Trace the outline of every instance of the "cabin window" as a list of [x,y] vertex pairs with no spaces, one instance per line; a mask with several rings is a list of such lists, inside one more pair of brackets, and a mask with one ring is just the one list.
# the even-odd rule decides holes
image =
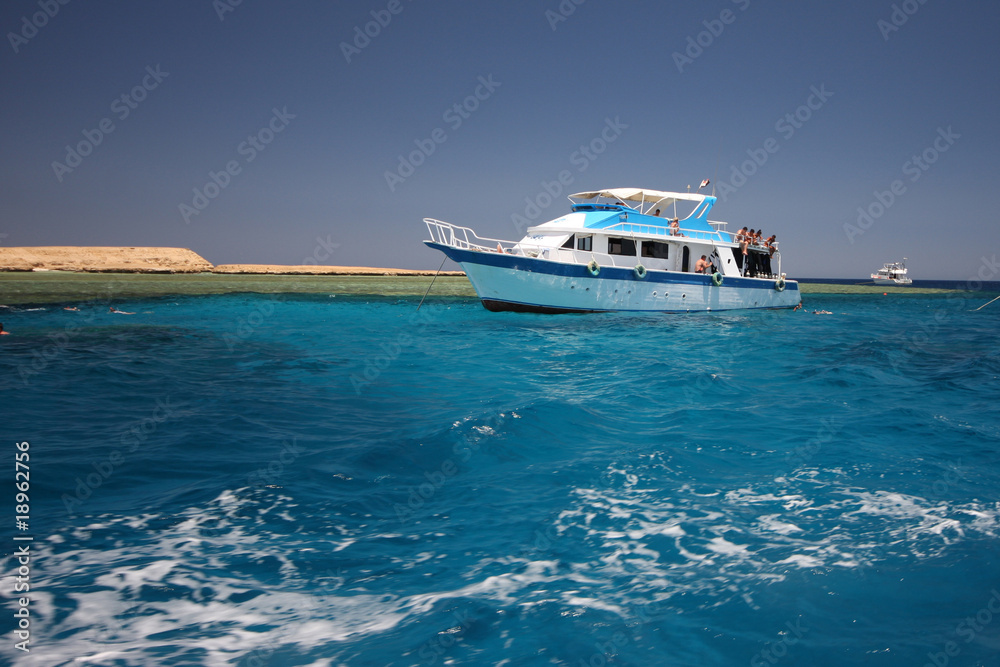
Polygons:
[[574,245],[575,235],[570,235],[568,239],[562,244],[561,248],[566,249],[573,249]]
[[659,259],[669,259],[669,244],[667,243],[654,241],[642,241],[641,248],[641,256],[643,257]]
[[615,255],[635,256],[636,252],[635,242],[633,239],[619,238],[608,238],[608,254]]
[[585,236],[577,238],[577,249],[582,251],[586,251],[588,252],[592,251],[592,244],[593,236]]

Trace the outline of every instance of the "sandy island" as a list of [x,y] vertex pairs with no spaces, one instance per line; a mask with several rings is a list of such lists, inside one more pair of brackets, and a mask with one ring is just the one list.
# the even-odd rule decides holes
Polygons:
[[[227,264],[215,266],[190,249],[150,247],[102,247],[46,246],[42,247],[18,247],[0,248],[0,271],[56,271],[124,273],[195,273],[301,275],[330,275],[423,276],[434,275],[435,271],[367,267],[251,264]],[[460,271],[442,271],[439,275],[465,275]]]
[[[400,276],[433,276],[436,272],[432,270],[418,270],[351,266],[278,265],[238,264],[216,265],[211,272],[223,274],[269,274],[292,275],[347,275]],[[461,271],[440,271],[439,276],[461,276],[466,275]]]

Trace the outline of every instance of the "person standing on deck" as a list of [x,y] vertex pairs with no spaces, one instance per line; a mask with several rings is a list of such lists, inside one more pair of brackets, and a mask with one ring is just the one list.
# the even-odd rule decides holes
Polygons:
[[744,276],[744,268],[746,261],[746,256],[747,252],[746,248],[747,238],[747,227],[745,226],[737,233],[734,239],[734,242],[739,244],[739,252],[734,253],[740,274]]

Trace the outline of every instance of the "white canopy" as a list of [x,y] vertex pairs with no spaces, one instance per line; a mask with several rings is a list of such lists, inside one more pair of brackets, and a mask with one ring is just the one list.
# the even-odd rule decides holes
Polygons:
[[570,198],[589,200],[600,197],[615,198],[624,201],[629,201],[651,203],[661,203],[667,206],[675,200],[684,200],[702,202],[708,195],[693,193],[685,193],[669,192],[632,188],[616,188],[597,191],[583,192],[569,195]]

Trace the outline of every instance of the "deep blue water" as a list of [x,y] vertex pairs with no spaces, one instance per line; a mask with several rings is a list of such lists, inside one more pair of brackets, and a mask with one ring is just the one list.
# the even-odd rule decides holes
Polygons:
[[[803,310],[677,316],[492,314],[469,299],[429,300],[418,315],[415,300],[248,295],[153,299],[118,304],[136,315],[114,315],[95,309],[8,309],[1,318],[12,335],[0,338],[5,459],[13,463],[16,442],[30,441],[31,503],[32,569],[30,655],[17,652],[6,620],[0,660],[26,664],[169,665],[925,665],[1000,665],[1000,345],[1000,303],[970,313],[993,296],[808,296]],[[9,608],[14,568],[7,558],[3,590]]]

